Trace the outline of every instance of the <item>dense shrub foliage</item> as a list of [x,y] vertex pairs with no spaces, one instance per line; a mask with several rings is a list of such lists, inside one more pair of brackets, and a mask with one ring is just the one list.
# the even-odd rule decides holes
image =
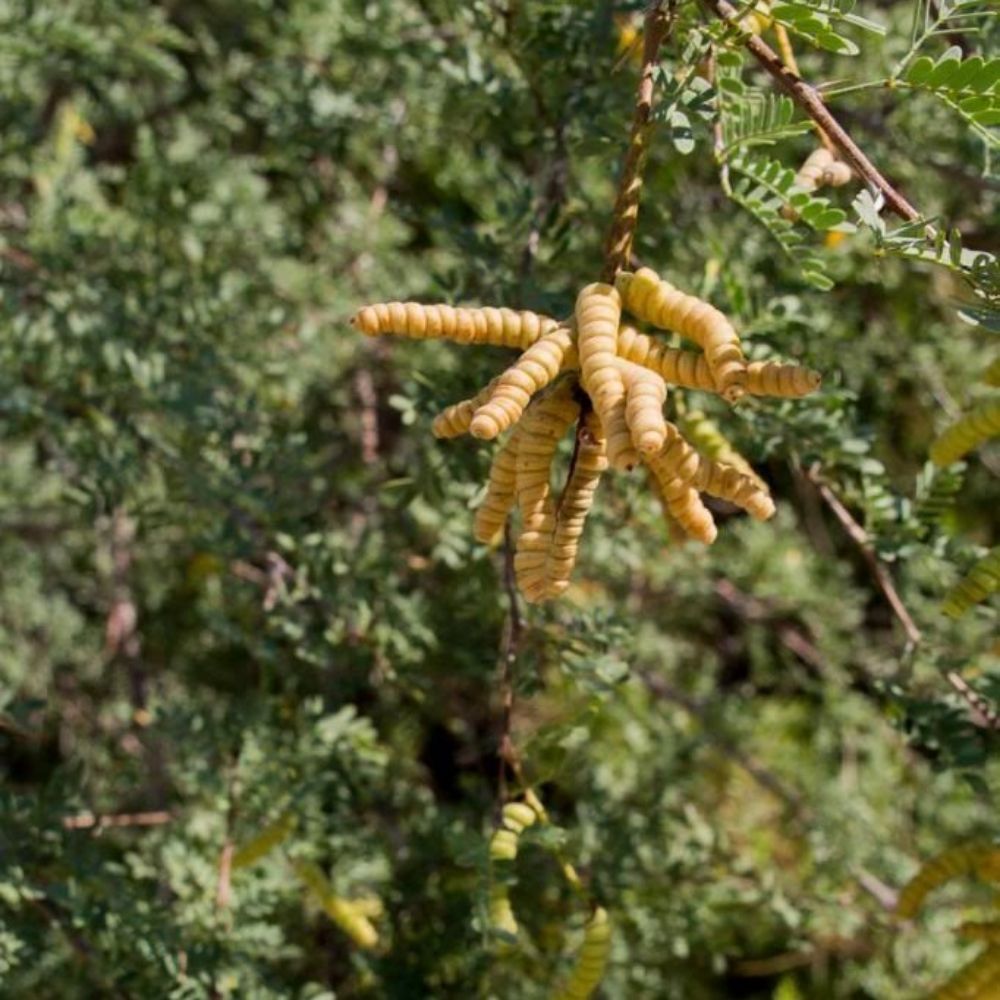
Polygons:
[[[705,7],[683,2],[663,54],[658,108],[635,257],[727,310],[756,357],[790,357],[824,373],[823,391],[802,401],[753,400],[736,407],[689,392],[770,484],[780,513],[763,525],[716,506],[725,528],[711,549],[672,541],[643,480],[620,474],[603,482],[568,596],[524,615],[516,642],[511,738],[553,821],[523,832],[510,897],[523,931],[516,946],[488,933],[488,843],[499,813],[500,647],[511,626],[501,552],[472,542],[471,525],[491,451],[472,439],[434,441],[432,415],[485,383],[507,357],[503,350],[362,338],[346,322],[360,303],[394,298],[509,305],[567,316],[578,288],[597,277],[634,100],[636,3],[494,0],[2,0],[0,37],[0,994],[12,997],[547,997],[570,968],[588,910],[563,877],[552,851],[570,860],[615,927],[603,997],[919,997],[971,957],[945,893],[905,927],[890,913],[895,892],[931,852],[997,833],[999,671],[995,602],[953,619],[940,611],[948,590],[998,539],[998,454],[987,447],[944,469],[928,463],[929,444],[950,419],[996,390],[980,382],[997,349],[1000,279],[982,251],[999,245],[996,80],[969,91],[952,62],[996,53],[997,19],[978,17],[991,5],[957,1],[784,4],[800,66],[868,155],[943,235],[936,246],[883,210],[855,180],[794,225],[778,212],[789,178],[816,144],[808,124]],[[967,914],[986,897],[975,885],[958,895]],[[698,73],[715,51],[715,88]]]

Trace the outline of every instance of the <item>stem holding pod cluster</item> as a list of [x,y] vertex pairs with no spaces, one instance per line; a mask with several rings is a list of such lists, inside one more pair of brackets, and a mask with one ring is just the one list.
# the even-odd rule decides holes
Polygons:
[[612,284],[618,272],[628,266],[635,229],[637,224],[640,198],[643,181],[642,175],[648,150],[656,71],[660,47],[669,34],[672,24],[672,14],[662,10],[659,3],[654,3],[647,12],[644,23],[642,67],[637,93],[630,138],[624,160],[615,204],[612,224],[605,248],[605,260],[601,280]]

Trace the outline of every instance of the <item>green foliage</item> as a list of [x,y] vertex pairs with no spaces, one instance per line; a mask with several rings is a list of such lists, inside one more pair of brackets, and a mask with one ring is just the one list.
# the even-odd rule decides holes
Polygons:
[[[684,3],[664,52],[635,256],[731,314],[753,358],[793,358],[824,373],[823,391],[802,401],[689,399],[768,480],[780,508],[774,523],[752,523],[717,505],[725,530],[710,550],[674,543],[639,477],[615,476],[602,487],[568,599],[524,614],[515,660],[512,738],[552,820],[524,832],[508,890],[522,928],[516,944],[489,934],[489,839],[498,819],[498,659],[507,617],[500,552],[473,543],[470,526],[490,454],[478,442],[432,440],[432,414],[481,386],[505,358],[434,343],[368,342],[345,322],[360,303],[398,297],[514,305],[566,316],[579,286],[597,275],[633,99],[635,68],[618,63],[616,18],[642,5],[422,0],[208,0],[195,4],[117,0],[0,1],[0,654],[0,994],[14,998],[545,998],[570,973],[588,907],[555,860],[570,860],[615,927],[604,997],[917,997],[949,977],[966,961],[946,905],[900,931],[871,888],[899,888],[926,857],[955,842],[996,835],[997,740],[947,678],[958,676],[991,708],[1000,703],[995,598],[952,621],[941,601],[997,539],[995,457],[985,448],[942,470],[927,464],[929,446],[994,360],[1000,278],[987,247],[997,246],[997,182],[980,131],[949,106],[998,92],[969,93],[999,36],[987,3],[785,3],[781,18],[811,39],[847,39],[798,51],[801,67],[873,160],[937,228],[895,224],[862,193],[857,233],[844,218],[856,188],[803,195],[788,180],[814,143],[806,124],[741,53],[738,35]],[[922,637],[909,642],[870,566],[874,552]],[[865,547],[850,536],[815,484],[826,486],[865,533]],[[950,86],[916,86],[925,55]],[[946,55],[954,31],[963,35],[963,60]],[[718,78],[701,75],[713,50]]]

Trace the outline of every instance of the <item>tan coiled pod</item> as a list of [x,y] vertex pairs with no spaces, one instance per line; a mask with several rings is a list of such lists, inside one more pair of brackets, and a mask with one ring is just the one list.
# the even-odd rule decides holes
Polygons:
[[694,479],[694,485],[698,490],[726,500],[745,510],[756,520],[767,520],[775,514],[775,507],[771,496],[758,478],[747,475],[733,466],[722,464],[702,456],[698,472]]
[[644,456],[658,453],[666,440],[667,432],[663,409],[667,393],[666,385],[662,377],[648,369],[619,358],[617,362],[626,388],[626,421],[634,447]]
[[851,180],[852,172],[849,165],[837,159],[829,149],[821,146],[813,151],[803,163],[795,177],[795,185],[806,191],[811,192],[825,186],[837,187],[845,185]]
[[447,339],[466,344],[486,344],[525,350],[541,337],[558,326],[555,320],[530,311],[514,311],[509,309],[452,307],[448,305],[427,305],[411,302],[389,302],[369,305],[361,308],[350,320],[353,325],[368,336],[391,334],[417,339]]
[[497,539],[516,500],[517,459],[521,428],[517,427],[506,442],[496,453],[491,464],[486,493],[482,502],[476,512],[474,523],[474,538],[485,544],[491,544]]
[[432,426],[432,432],[437,439],[448,439],[458,437],[468,432],[475,412],[490,399],[497,385],[498,379],[494,379],[474,396],[460,401],[447,407],[435,417]]
[[494,438],[518,421],[531,398],[551,382],[563,368],[577,365],[577,354],[570,329],[559,327],[543,336],[524,352],[517,361],[507,369],[495,380],[494,387],[487,400],[482,402],[475,412],[469,428],[473,436],[483,439]]
[[623,307],[637,317],[664,329],[672,330],[698,344],[703,350],[717,390],[731,404],[743,396],[746,377],[746,364],[737,334],[727,318],[711,304],[677,289],[647,267],[635,272],[620,272],[615,283],[621,295]]
[[550,476],[553,459],[560,440],[579,413],[579,405],[574,398],[572,380],[566,378],[530,404],[518,425],[516,488],[517,503],[522,516],[522,527],[515,550],[514,565],[518,586],[530,604],[544,601],[547,595],[546,564],[555,527],[556,512],[551,490]]
[[819,389],[823,376],[812,370],[795,364],[772,362],[752,362],[747,369],[746,389],[751,395],[784,398],[801,398]]
[[702,502],[693,484],[701,464],[700,456],[683,438],[672,424],[668,424],[668,435],[664,448],[657,454],[645,459],[656,479],[661,500],[666,510],[680,525],[687,535],[706,544],[711,544],[718,534],[713,518]]
[[569,585],[586,519],[592,505],[601,476],[608,466],[605,435],[599,419],[594,411],[587,413],[578,432],[573,466],[558,505],[555,527],[546,563],[545,574],[548,598],[555,598],[565,592]]
[[574,312],[582,384],[604,426],[609,460],[612,466],[619,469],[631,469],[638,461],[638,454],[632,445],[626,419],[624,379],[617,363],[617,345],[621,306],[619,294],[613,286],[602,283],[594,283],[584,287],[578,295]]

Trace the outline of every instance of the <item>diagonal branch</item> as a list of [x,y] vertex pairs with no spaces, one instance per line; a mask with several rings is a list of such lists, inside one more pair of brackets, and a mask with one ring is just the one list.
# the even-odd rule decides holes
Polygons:
[[[907,221],[918,221],[922,216],[882,174],[829,111],[815,88],[800,77],[760,38],[743,32],[742,42],[763,67],[788,93],[791,97],[825,134],[857,174],[884,197],[886,205],[897,215]],[[736,8],[726,0],[700,0],[708,9],[723,21],[738,27],[739,14]]]
[[890,574],[885,566],[879,559],[864,528],[859,524],[829,486],[821,477],[817,468],[806,469],[806,475],[816,488],[824,502],[834,515],[846,533],[859,549],[876,583],[903,629],[911,646],[915,647],[920,644],[922,637],[920,632],[900,597]]

